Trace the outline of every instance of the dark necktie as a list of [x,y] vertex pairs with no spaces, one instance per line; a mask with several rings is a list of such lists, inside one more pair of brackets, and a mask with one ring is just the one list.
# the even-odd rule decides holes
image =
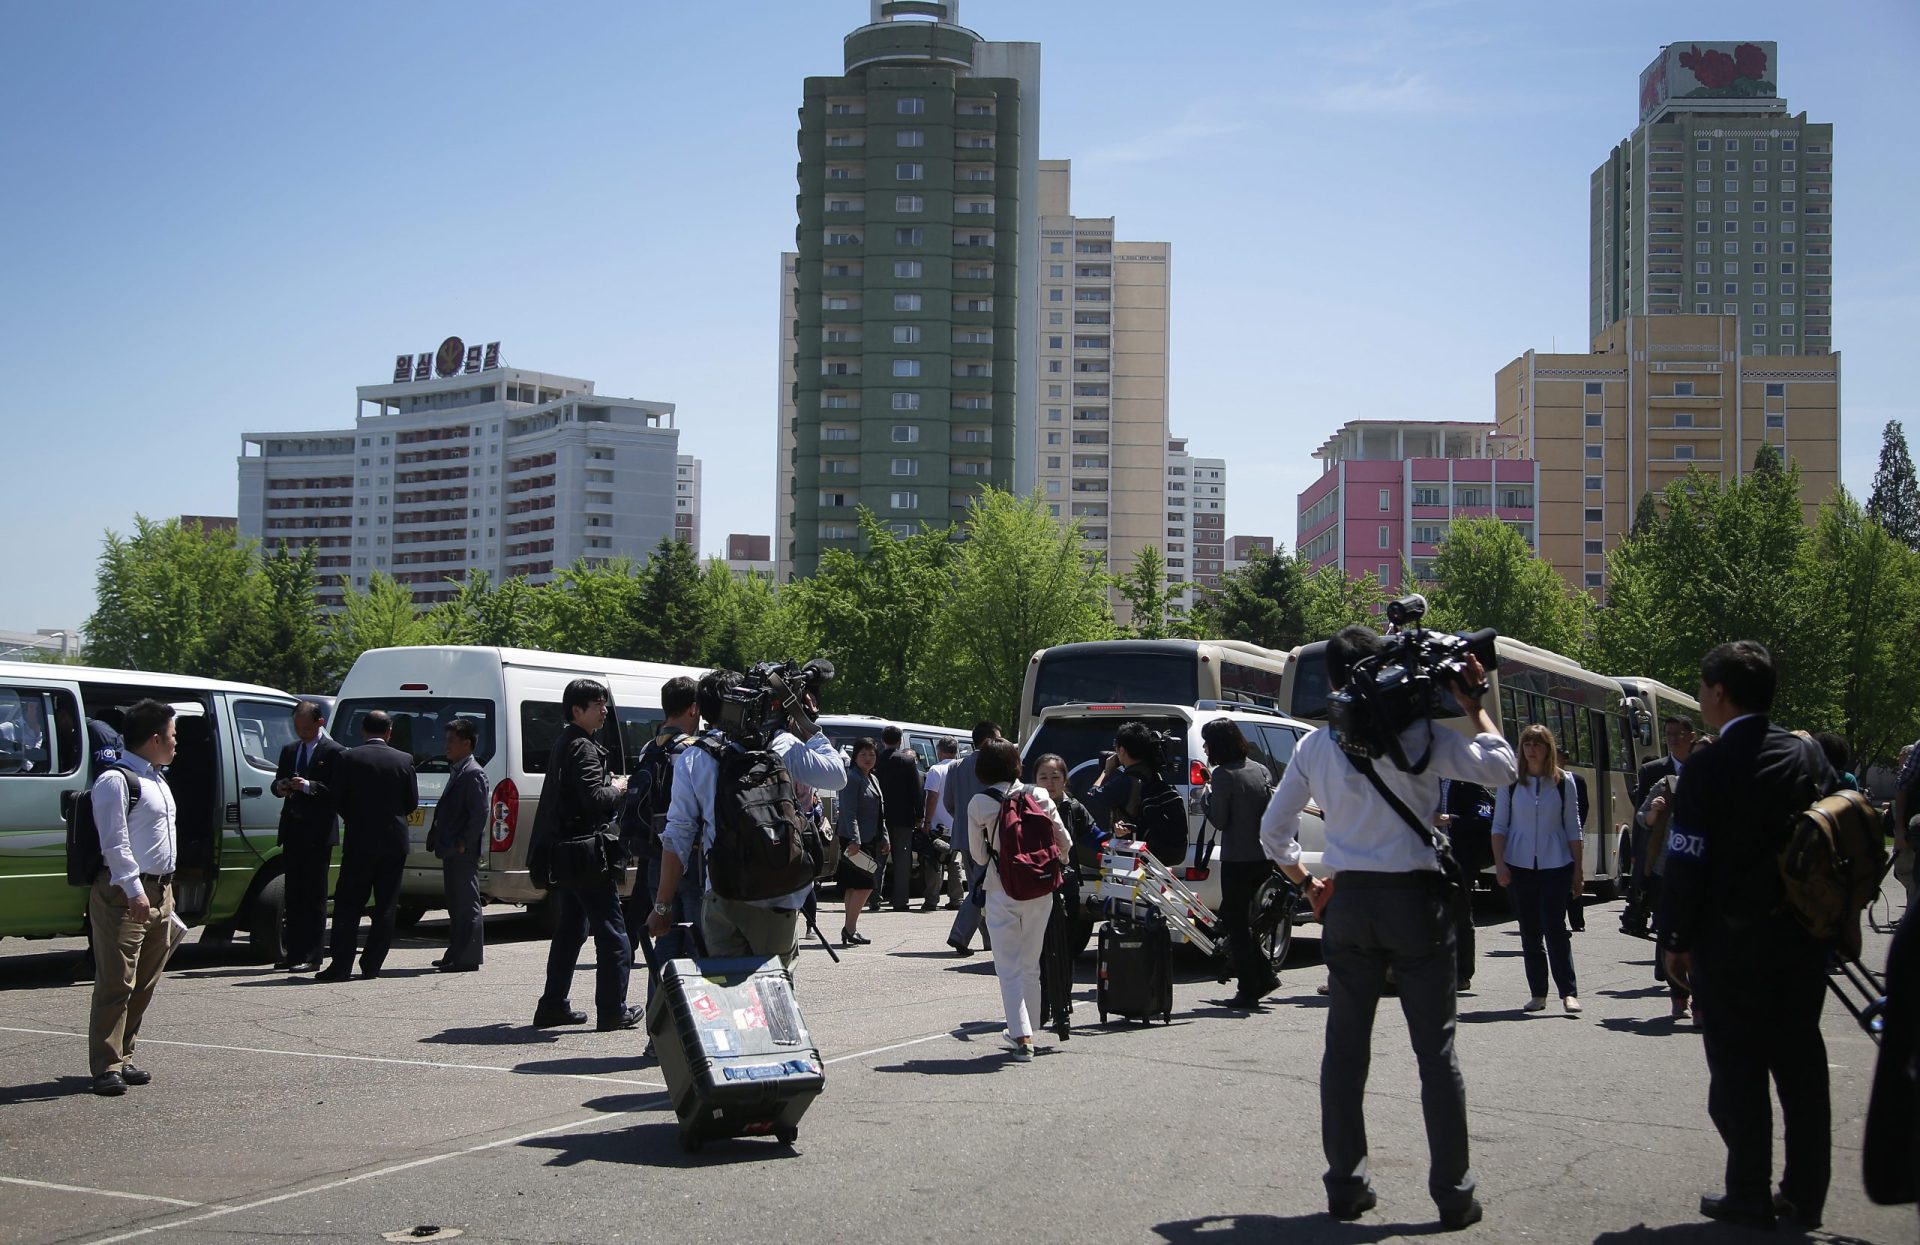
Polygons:
[[304,776],[309,762],[311,745],[303,743],[298,753],[297,766],[297,774]]

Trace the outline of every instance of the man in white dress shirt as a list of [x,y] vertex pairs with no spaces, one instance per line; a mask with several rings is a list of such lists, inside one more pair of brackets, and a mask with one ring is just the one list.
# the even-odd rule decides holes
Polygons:
[[[1369,1175],[1363,1106],[1373,1020],[1391,968],[1423,1082],[1421,1096],[1430,1150],[1429,1188],[1446,1230],[1465,1228],[1482,1217],[1470,1166],[1464,1083],[1455,1054],[1455,937],[1451,904],[1433,846],[1386,800],[1327,727],[1303,737],[1261,821],[1261,844],[1267,856],[1284,869],[1298,868],[1298,820],[1310,799],[1324,811],[1326,844],[1322,862],[1332,871],[1334,891],[1323,912],[1322,954],[1329,971],[1328,1023],[1321,1072],[1321,1122],[1330,1215],[1355,1220],[1377,1203]],[[1440,723],[1416,722],[1400,736],[1406,757],[1428,756],[1421,773],[1408,773],[1384,758],[1373,762],[1378,780],[1425,826],[1431,826],[1441,801],[1441,780],[1451,778],[1501,789],[1516,779],[1516,757],[1480,704],[1485,675],[1476,658],[1467,657],[1465,679],[1450,686],[1477,734],[1471,739]],[[1328,642],[1326,662],[1331,689],[1341,689],[1356,662],[1378,651],[1382,641],[1370,629],[1352,625]]]
[[104,862],[88,897],[96,975],[91,1002],[89,1054],[95,1094],[124,1095],[129,1085],[147,1085],[152,1075],[130,1062],[139,1028],[173,945],[173,879],[177,858],[177,813],[174,797],[159,769],[173,762],[176,748],[175,711],[171,706],[149,699],[137,702],[125,712],[121,757],[93,786],[90,797]]

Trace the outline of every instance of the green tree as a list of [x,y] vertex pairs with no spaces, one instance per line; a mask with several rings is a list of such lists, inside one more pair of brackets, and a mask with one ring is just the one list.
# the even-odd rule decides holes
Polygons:
[[1310,641],[1327,639],[1349,624],[1362,624],[1378,628],[1381,610],[1390,598],[1374,573],[1368,571],[1357,578],[1348,577],[1337,564],[1329,564],[1305,575],[1303,580],[1304,636]]
[[815,639],[787,594],[780,591],[770,576],[758,574],[735,575],[721,559],[710,559],[702,573],[701,589],[704,600],[703,648],[695,664],[741,671],[758,662],[769,660],[804,660],[815,655]]
[[517,576],[495,584],[486,570],[474,570],[459,584],[456,596],[431,608],[423,622],[434,643],[521,648],[545,648],[542,626],[545,604],[540,595],[546,590],[534,588]]
[[331,693],[345,669],[336,669],[316,603],[315,549],[308,545],[296,556],[283,546],[265,560],[250,580],[248,590],[235,598],[232,614],[215,631],[218,646],[209,663],[224,676],[299,693]]
[[689,545],[673,536],[663,537],[653,552],[641,586],[637,630],[644,639],[646,652],[639,655],[642,659],[675,664],[689,664],[705,649],[706,595],[702,589],[700,567]]
[[857,514],[866,550],[858,554],[838,549],[826,551],[816,574],[782,589],[792,599],[808,632],[817,637],[820,654],[834,661],[838,674],[830,695],[832,703],[848,710],[909,721],[922,712],[928,696],[926,655],[932,638],[932,620],[949,596],[955,550],[951,540],[952,529],[924,529],[916,535],[898,537],[863,507]]
[[410,592],[384,573],[376,571],[371,575],[365,591],[350,589],[345,593],[341,610],[330,619],[329,638],[334,668],[347,671],[361,653],[371,649],[417,645],[432,642],[432,634],[416,608]]
[[227,630],[225,621],[251,609],[257,568],[252,545],[240,543],[231,531],[207,531],[172,520],[158,523],[136,515],[133,534],[106,533],[96,578],[96,607],[86,624],[89,658],[100,666],[212,676],[221,658],[216,638]]
[[1920,557],[1862,510],[1844,490],[1839,490],[1822,508],[1813,539],[1813,557],[1826,582],[1821,597],[1836,628],[1831,645],[1839,663],[1838,724],[1854,754],[1858,773],[1871,762],[1890,760],[1920,729],[1920,664],[1913,657],[1920,607]]
[[1657,507],[1652,491],[1647,491],[1642,494],[1636,508],[1629,535],[1633,537],[1641,537],[1650,534],[1656,527],[1659,516]]
[[1141,547],[1131,571],[1119,578],[1116,585],[1118,593],[1130,606],[1131,620],[1128,630],[1136,639],[1166,639],[1181,630],[1182,621],[1167,586],[1165,560],[1155,544],[1149,543]]
[[1010,733],[1019,719],[1020,697],[1029,660],[1036,651],[1059,644],[1110,638],[1116,632],[1108,600],[1108,582],[1097,555],[1087,549],[1077,520],[1064,527],[1048,513],[1039,493],[1023,497],[989,488],[972,501],[948,590],[941,596],[934,639],[920,683],[938,691],[924,720],[962,725],[983,716],[998,721]]
[[1271,555],[1256,551],[1245,567],[1224,574],[1218,588],[1204,590],[1193,614],[1195,629],[1204,637],[1243,641],[1278,651],[1290,650],[1308,639],[1305,577],[1297,560],[1278,549]]
[[1911,550],[1920,551],[1920,484],[1916,483],[1915,469],[1900,421],[1890,421],[1885,425],[1880,457],[1865,513],[1895,539]]
[[539,620],[539,633],[551,651],[583,655],[647,660],[652,631],[644,625],[645,571],[623,556],[598,564],[582,559],[565,569],[555,581],[537,590],[536,616]]
[[1432,561],[1429,626],[1444,629],[1493,627],[1505,636],[1567,655],[1577,655],[1585,642],[1589,597],[1570,588],[1552,566],[1537,556],[1524,537],[1510,525],[1496,518],[1457,519],[1448,529]]

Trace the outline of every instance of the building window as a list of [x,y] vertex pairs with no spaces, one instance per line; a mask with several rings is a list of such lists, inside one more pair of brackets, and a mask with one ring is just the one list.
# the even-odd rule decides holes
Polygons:
[[895,229],[895,244],[917,246],[922,245],[924,240],[924,229],[917,227],[904,227]]
[[1585,415],[1585,427],[1600,428],[1603,424],[1603,414],[1600,412],[1587,412]]
[[893,309],[897,311],[918,311],[922,309],[922,295],[915,293],[896,293],[893,297]]
[[1673,421],[1674,428],[1692,428],[1694,424],[1694,414],[1690,411],[1674,412]]
[[1048,292],[1049,301],[1058,302],[1064,301],[1064,291],[1058,288],[1050,288]]
[[896,146],[903,148],[910,148],[923,147],[925,143],[925,133],[921,130],[901,130],[896,132]]
[[1770,429],[1779,429],[1784,428],[1784,413],[1770,413],[1766,415],[1766,427]]
[[892,328],[892,341],[896,344],[915,344],[921,340],[921,330],[919,326],[913,325],[897,325]]
[[1764,337],[1768,335],[1768,329],[1766,325],[1762,324],[1753,324],[1751,336],[1756,337]]
[[893,510],[912,510],[918,508],[919,504],[918,494],[914,491],[895,491],[890,494],[890,505]]
[[1379,509],[1383,512],[1391,511],[1391,502],[1392,494],[1390,489],[1381,489],[1378,493]]
[[1590,381],[1585,383],[1584,388],[1585,395],[1600,395],[1604,393],[1604,386],[1603,382],[1596,382]]
[[1600,491],[1603,487],[1603,477],[1599,476],[1584,476],[1584,488],[1588,491]]
[[1047,417],[1050,422],[1057,422],[1062,420],[1063,416],[1062,408],[1049,408]]
[[896,179],[902,181],[916,181],[924,179],[924,165],[917,163],[904,163],[896,163]]
[[1064,253],[1064,243],[1060,241],[1052,241],[1049,245],[1049,250],[1051,254],[1060,254]]
[[1604,540],[1589,539],[1584,541],[1584,551],[1586,555],[1602,555],[1604,551]]
[[917,476],[919,472],[919,460],[912,458],[893,458],[891,462],[890,471],[891,475],[904,477],[909,476]]
[[1602,457],[1603,447],[1599,445],[1586,445],[1584,448],[1585,457],[1589,459],[1598,459]]
[[1694,382],[1688,381],[1678,381],[1674,383],[1673,393],[1678,396],[1693,396],[1695,391]]
[[1590,588],[1598,588],[1603,586],[1603,573],[1599,572],[1585,572],[1584,577],[1585,585]]
[[1588,507],[1584,509],[1584,522],[1595,523],[1603,522],[1603,509],[1599,507]]
[[1752,314],[1756,316],[1763,316],[1768,314],[1768,304],[1764,303],[1754,303],[1752,306]]
[[916,96],[901,96],[896,101],[896,112],[900,115],[919,115],[925,113],[925,98]]
[[1413,541],[1417,544],[1439,544],[1443,537],[1443,526],[1436,524],[1416,525],[1413,530]]
[[919,410],[921,405],[921,394],[913,392],[894,392],[891,399],[891,407],[895,410]]
[[1765,387],[1765,392],[1766,396],[1772,397],[1776,396],[1781,397],[1785,396],[1785,383],[1767,383]]
[[916,359],[895,359],[892,363],[892,374],[896,377],[918,377],[921,373],[921,362]]
[[1415,487],[1413,498],[1413,504],[1417,506],[1440,506],[1444,504],[1441,497],[1441,490],[1437,487]]
[[902,213],[919,213],[924,211],[925,203],[923,196],[917,195],[898,195],[896,199],[896,211]]
[[1046,460],[1047,469],[1052,470],[1060,470],[1062,462],[1062,457],[1058,456],[1048,456]]
[[899,260],[894,262],[894,277],[899,278],[920,278],[923,273],[922,261],[912,260]]
[[1391,527],[1383,525],[1378,528],[1378,546],[1382,549],[1387,549],[1391,547]]
[[1692,460],[1695,455],[1694,447],[1690,445],[1676,445],[1673,450],[1673,459],[1680,461]]

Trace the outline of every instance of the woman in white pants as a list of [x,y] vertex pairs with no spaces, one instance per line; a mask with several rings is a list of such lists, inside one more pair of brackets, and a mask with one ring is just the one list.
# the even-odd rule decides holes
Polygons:
[[[1012,899],[1003,888],[997,864],[989,864],[985,872],[985,925],[989,934],[1007,1022],[1006,1041],[1017,1063],[1033,1060],[1032,1020],[1041,1013],[1041,955],[1052,906],[1051,895],[1029,899]],[[1017,747],[1009,741],[995,740],[976,751],[976,776],[987,789],[973,797],[967,808],[967,827],[972,860],[986,861],[990,850],[998,857],[997,829],[1004,800],[1028,792],[1051,819],[1063,869],[1070,857],[1071,840],[1047,791],[1019,781],[1020,761]]]

